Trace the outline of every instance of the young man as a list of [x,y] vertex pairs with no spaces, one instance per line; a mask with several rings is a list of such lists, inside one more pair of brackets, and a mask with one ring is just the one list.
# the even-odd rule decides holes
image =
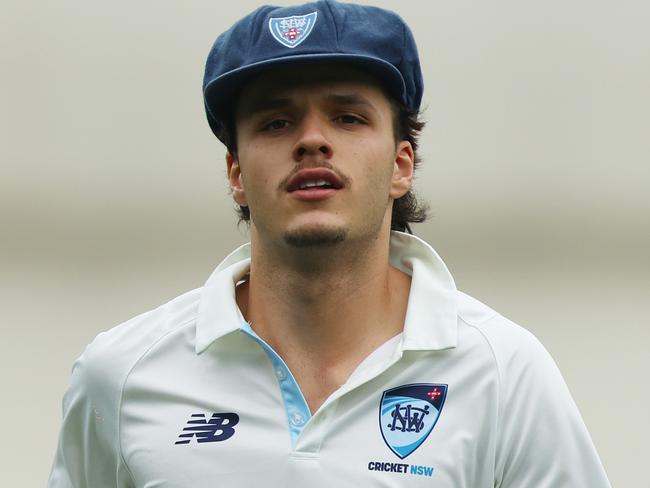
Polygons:
[[77,361],[64,403],[64,422],[49,488],[269,486],[382,486],[599,488],[610,486],[589,436],[556,366],[538,341],[530,334],[457,289],[443,262],[426,243],[403,231],[424,215],[410,191],[416,158],[417,114],[423,90],[416,48],[408,27],[393,13],[370,7],[325,1],[287,8],[262,7],[243,19],[216,40],[207,62],[204,91],[208,120],[216,135],[227,145],[228,179],[242,218],[250,221],[251,243],[236,250],[221,263],[205,285],[97,337]]

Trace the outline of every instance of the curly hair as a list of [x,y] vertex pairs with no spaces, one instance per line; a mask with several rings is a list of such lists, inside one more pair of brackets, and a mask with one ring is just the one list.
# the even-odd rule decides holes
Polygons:
[[[390,97],[394,119],[393,124],[395,141],[408,141],[412,146],[414,153],[414,171],[421,162],[417,152],[419,136],[425,124],[420,118],[420,113],[410,110],[402,104]],[[425,222],[429,215],[429,206],[419,200],[412,187],[405,195],[397,199],[393,203],[391,223],[391,230],[413,233],[409,224]],[[218,139],[223,143],[230,154],[236,156],[237,148],[235,126],[231,119],[222,126],[222,130],[217,135]],[[250,223],[250,209],[245,206],[240,206],[236,209],[239,217],[239,223],[243,222]]]

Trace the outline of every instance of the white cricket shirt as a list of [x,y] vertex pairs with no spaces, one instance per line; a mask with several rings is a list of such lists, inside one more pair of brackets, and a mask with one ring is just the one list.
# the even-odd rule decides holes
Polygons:
[[97,336],[74,365],[70,385],[64,397],[63,426],[48,488],[126,488],[304,487],[571,488],[598,488],[610,486],[588,433],[555,363],[534,336],[474,299],[457,291],[447,268],[430,246],[416,237],[394,232],[391,238],[390,264],[413,276],[403,333],[383,344],[360,364],[344,384],[315,412],[311,413],[292,375],[280,357],[252,331],[235,303],[235,285],[249,270],[250,252],[248,244],[231,253],[217,268],[204,286]]

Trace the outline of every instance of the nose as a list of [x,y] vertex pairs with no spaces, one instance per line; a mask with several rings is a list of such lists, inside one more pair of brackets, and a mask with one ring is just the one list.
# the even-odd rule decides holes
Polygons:
[[333,153],[333,148],[325,133],[324,126],[327,122],[317,114],[312,112],[306,114],[301,122],[301,126],[298,139],[293,149],[293,157],[296,162],[304,161],[305,158],[312,157],[319,159],[323,158],[330,159]]

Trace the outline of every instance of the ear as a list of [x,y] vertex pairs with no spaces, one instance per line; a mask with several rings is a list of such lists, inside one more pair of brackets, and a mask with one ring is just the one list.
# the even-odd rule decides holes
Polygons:
[[413,176],[415,155],[410,142],[403,140],[397,144],[392,180],[390,195],[394,200],[399,198],[405,195],[411,187]]
[[227,172],[230,189],[234,200],[239,206],[247,206],[247,202],[242,178],[241,169],[237,157],[229,152],[226,153]]

